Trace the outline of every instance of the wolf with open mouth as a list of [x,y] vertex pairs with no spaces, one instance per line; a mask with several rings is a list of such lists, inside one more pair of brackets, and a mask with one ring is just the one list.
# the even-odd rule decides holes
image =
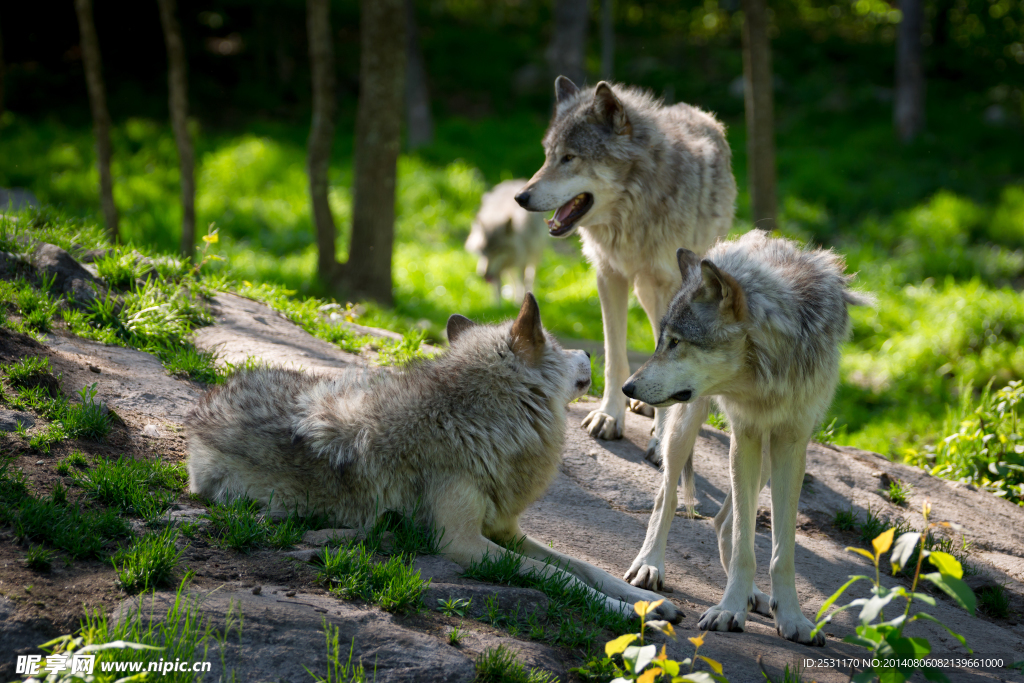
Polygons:
[[[674,254],[680,246],[701,255],[732,227],[737,191],[723,125],[708,113],[687,104],[665,105],[648,93],[632,87],[604,82],[581,90],[566,77],[555,80],[556,104],[554,115],[543,140],[546,162],[515,198],[528,211],[555,212],[548,223],[550,236],[564,238],[579,230],[585,255],[595,266],[603,320],[607,380],[601,405],[582,422],[591,435],[604,439],[621,439],[627,399],[619,389],[629,374],[626,344],[628,295],[631,284],[650,321],[655,339],[659,338],[659,323],[682,282]],[[655,434],[648,446],[647,458],[660,464],[657,448],[664,426],[664,410],[655,411]],[[632,409],[647,412],[650,408],[634,401]]]

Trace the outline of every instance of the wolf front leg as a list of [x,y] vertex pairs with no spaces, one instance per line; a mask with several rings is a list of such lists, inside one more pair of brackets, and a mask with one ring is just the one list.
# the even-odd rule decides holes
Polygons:
[[626,348],[629,281],[620,274],[610,271],[597,273],[597,283],[602,313],[605,355],[605,386],[602,401],[598,409],[593,411],[583,420],[582,425],[593,436],[600,439],[618,439],[622,437],[624,425],[626,398],[620,389],[630,373]]
[[[721,509],[714,518],[714,523],[720,554],[720,560],[727,576],[730,572],[730,561],[732,553],[733,523],[732,491],[730,491],[723,502]],[[771,616],[770,598],[754,584],[748,599],[748,610],[767,616]],[[762,451],[760,483],[758,492],[766,486],[770,473],[770,459],[768,454],[769,442],[765,437],[762,442]]]
[[762,446],[761,432],[733,423],[733,434],[730,445],[730,460],[733,518],[732,547],[727,569],[728,575],[726,588],[721,602],[707,610],[699,619],[698,626],[701,630],[734,631],[743,631],[747,615],[748,599],[752,591],[756,566],[754,551],[754,541],[757,501],[760,481]]
[[[662,588],[665,575],[665,553],[668,534],[677,508],[677,487],[684,469],[689,470],[691,480],[686,483],[688,496],[692,490],[692,458],[694,445],[702,423],[708,412],[709,398],[701,397],[692,404],[677,404],[668,409],[667,434],[661,447],[664,470],[661,486],[656,498],[643,546],[624,578],[633,585],[654,590]],[[691,467],[685,467],[690,461]]]
[[772,592],[772,608],[778,634],[788,640],[821,647],[825,644],[824,634],[819,633],[813,639],[809,636],[815,625],[801,612],[795,585],[795,528],[798,505],[806,464],[806,451],[810,434],[785,432],[772,434],[771,440],[772,554],[770,569]]

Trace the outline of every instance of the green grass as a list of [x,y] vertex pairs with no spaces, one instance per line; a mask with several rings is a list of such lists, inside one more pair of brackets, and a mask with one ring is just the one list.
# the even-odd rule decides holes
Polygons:
[[66,500],[38,499],[27,495],[18,502],[18,507],[3,514],[13,525],[16,537],[22,541],[44,543],[66,553],[73,559],[99,559],[106,555],[108,545],[118,540],[131,537],[131,531],[128,523],[113,510],[94,511],[67,504]]
[[81,451],[76,450],[64,458],[58,461],[54,468],[57,473],[63,476],[69,475],[76,469],[84,469],[89,465],[84,455]]
[[264,548],[288,548],[298,544],[307,530],[322,528],[326,522],[326,518],[317,515],[303,516],[292,514],[281,520],[274,520],[265,515],[257,501],[244,498],[239,498],[227,504],[213,503],[205,516],[210,522],[207,531],[212,541],[217,544],[237,551],[247,553]]
[[398,613],[419,611],[422,594],[431,581],[421,579],[419,570],[413,570],[411,563],[413,556],[400,554],[392,556],[385,561],[375,563],[373,551],[358,542],[332,549],[326,547],[318,557],[319,569],[316,579],[331,590],[346,598],[359,598],[378,605],[384,610]]
[[26,551],[25,562],[26,566],[36,572],[48,572],[52,569],[52,565],[55,554],[53,550],[48,549],[42,546],[32,546]]
[[172,527],[168,527],[159,534],[148,534],[138,539],[130,546],[121,550],[113,556],[112,561],[121,587],[130,594],[172,585],[173,576],[184,552],[175,548],[178,532]]
[[496,601],[490,602],[484,620],[505,628],[515,635],[522,635],[572,648],[591,649],[606,628],[617,635],[638,630],[637,618],[606,610],[603,600],[590,589],[564,576],[541,576],[533,570],[520,574],[522,558],[513,547],[496,556],[486,555],[482,560],[466,569],[464,576],[483,581],[538,589],[548,595],[547,627],[541,625],[537,614],[504,613],[499,610]]
[[171,465],[158,460],[134,459],[122,455],[115,461],[97,459],[89,469],[73,472],[73,481],[98,503],[112,508],[120,514],[132,514],[148,520],[156,518],[170,506],[176,494],[184,490],[187,476],[182,465]]
[[853,530],[856,526],[857,521],[855,512],[851,508],[847,510],[837,510],[832,523],[833,526],[841,531],[846,531]]
[[1005,619],[1009,617],[1010,611],[1010,599],[1003,585],[997,584],[995,585],[986,587],[979,591],[978,596],[978,605],[981,610],[990,616],[1001,619]]
[[474,683],[553,683],[558,680],[554,675],[541,669],[528,669],[518,661],[515,651],[501,645],[495,648],[489,648],[482,653],[475,662],[476,672]]
[[901,507],[906,506],[909,496],[912,490],[912,485],[899,479],[891,479],[887,492],[890,500],[894,504]]
[[360,661],[353,662],[354,650],[354,637],[350,645],[347,658],[342,662],[343,651],[340,645],[340,636],[338,627],[328,623],[325,618],[324,623],[324,630],[326,638],[327,660],[327,675],[320,675],[313,672],[304,666],[316,683],[364,683],[368,680],[376,679],[368,679],[364,667]]

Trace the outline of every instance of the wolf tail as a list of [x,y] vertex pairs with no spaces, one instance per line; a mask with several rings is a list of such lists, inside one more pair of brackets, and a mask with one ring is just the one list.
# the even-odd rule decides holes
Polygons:
[[846,289],[843,290],[843,299],[846,304],[856,306],[864,306],[875,307],[877,300],[874,295],[864,292]]

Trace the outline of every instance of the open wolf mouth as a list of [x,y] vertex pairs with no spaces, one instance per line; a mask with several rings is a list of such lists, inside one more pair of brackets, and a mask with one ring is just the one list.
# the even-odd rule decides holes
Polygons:
[[557,210],[548,222],[550,236],[559,237],[567,234],[574,228],[577,221],[588,212],[594,202],[592,194],[583,193],[576,196]]

